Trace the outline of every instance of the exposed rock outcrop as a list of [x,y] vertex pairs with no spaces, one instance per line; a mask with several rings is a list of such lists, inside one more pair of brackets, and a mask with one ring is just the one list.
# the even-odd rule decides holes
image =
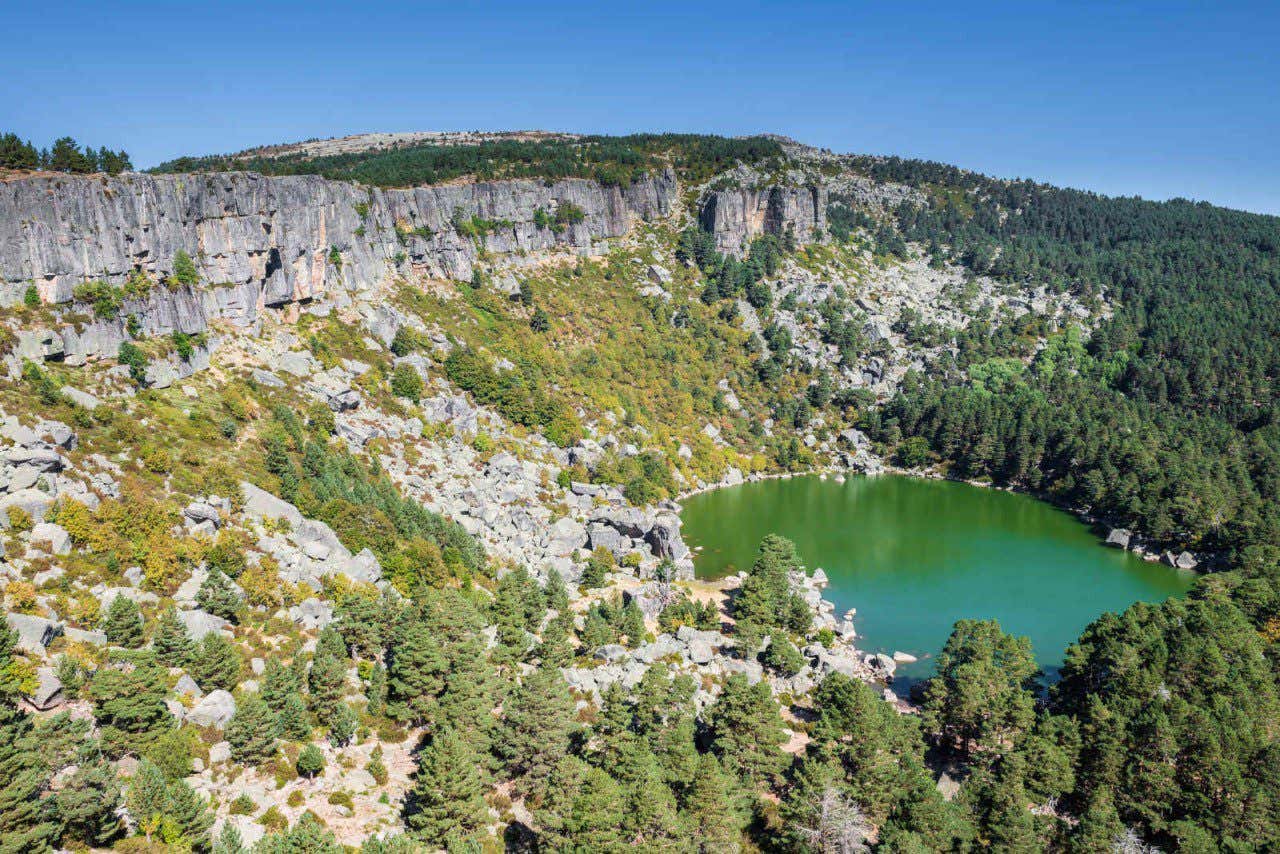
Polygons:
[[712,191],[705,197],[699,216],[702,227],[714,235],[718,251],[739,257],[743,256],[752,238],[765,234],[781,237],[790,232],[798,243],[806,243],[815,239],[826,226],[827,190],[821,185],[800,187],[796,186],[775,185],[756,188],[740,188]]
[[[75,285],[93,278],[119,284],[138,269],[161,281],[173,274],[176,253],[184,250],[194,259],[202,281],[219,285],[205,297],[172,297],[175,329],[201,311],[245,322],[263,307],[310,299],[332,290],[361,290],[375,285],[392,272],[421,272],[438,278],[468,279],[481,252],[493,256],[556,249],[588,253],[600,240],[624,235],[637,220],[665,217],[676,199],[676,177],[668,170],[620,188],[577,178],[549,182],[522,180],[385,190],[311,176],[268,177],[242,172],[172,175],[127,174],[114,177],[38,176],[0,184],[0,295],[6,304],[14,304],[33,283],[46,303],[70,302]],[[581,212],[581,219],[557,230],[534,222],[539,209],[549,214],[569,204]]]

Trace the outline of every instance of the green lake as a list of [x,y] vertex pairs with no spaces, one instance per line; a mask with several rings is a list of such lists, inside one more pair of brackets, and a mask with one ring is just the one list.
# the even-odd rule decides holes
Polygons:
[[692,496],[683,503],[683,535],[694,554],[699,578],[716,578],[751,566],[759,539],[772,532],[793,540],[809,570],[823,568],[831,581],[824,595],[835,604],[837,617],[854,607],[859,648],[867,651],[908,652],[921,660],[898,667],[898,691],[928,674],[955,621],[964,618],[998,619],[1004,630],[1028,636],[1047,675],[1051,678],[1066,648],[1087,624],[1106,611],[1122,611],[1136,601],[1157,602],[1186,592],[1196,576],[1103,545],[1090,529],[1073,516],[1030,497],[953,482],[890,476],[848,478],[844,483],[812,476],[754,482]]

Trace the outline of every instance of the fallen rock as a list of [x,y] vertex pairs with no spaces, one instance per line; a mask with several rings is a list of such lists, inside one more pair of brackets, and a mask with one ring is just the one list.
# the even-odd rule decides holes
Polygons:
[[236,710],[236,704],[231,694],[224,690],[218,689],[211,692],[201,700],[191,709],[185,715],[186,720],[199,727],[225,727],[234,715]]
[[9,627],[18,633],[18,648],[39,655],[43,655],[47,646],[62,630],[59,624],[41,617],[17,613],[7,613],[6,618]]
[[61,705],[65,700],[63,693],[63,685],[51,667],[42,667],[37,669],[36,674],[38,683],[35,691],[27,697],[28,702],[36,709],[42,711]]

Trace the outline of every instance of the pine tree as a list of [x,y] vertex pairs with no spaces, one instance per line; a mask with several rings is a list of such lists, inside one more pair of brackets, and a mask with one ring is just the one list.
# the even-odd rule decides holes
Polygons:
[[314,743],[308,743],[299,754],[296,765],[299,774],[308,778],[313,778],[322,772],[326,764],[325,757],[319,748]]
[[428,720],[434,711],[438,696],[443,688],[447,664],[439,643],[422,619],[415,615],[404,618],[397,629],[395,641],[389,650],[388,685],[388,714],[394,719],[419,725]]
[[690,838],[696,841],[699,851],[708,854],[740,851],[741,834],[746,818],[737,797],[738,784],[722,767],[714,754],[703,754],[698,761],[698,769],[691,786],[685,810]]
[[178,617],[174,608],[168,607],[161,615],[153,640],[153,647],[158,661],[168,667],[185,667],[189,665],[194,652],[194,645],[185,625]]
[[205,798],[199,794],[184,780],[175,780],[168,783],[168,804],[165,817],[180,831],[181,839],[196,850],[207,850],[209,831],[214,821],[214,817]]
[[546,605],[548,609],[554,610],[560,614],[567,612],[570,604],[566,585],[563,577],[557,569],[549,569],[545,591]]
[[470,742],[477,754],[487,759],[498,724],[492,712],[498,703],[495,673],[486,656],[484,647],[478,636],[473,635],[456,644],[450,651],[451,666],[445,677],[444,686],[437,707],[437,726],[451,728]]
[[550,797],[549,813],[554,813],[554,818],[548,821],[547,847],[551,850],[610,851],[625,850],[628,842],[624,832],[627,798],[618,782],[602,769],[585,765],[573,757],[567,757],[566,764],[578,766],[567,779],[563,779],[563,767],[553,780],[557,797]]
[[115,768],[102,760],[83,764],[65,781],[56,796],[57,812],[63,824],[63,842],[73,840],[92,847],[105,847],[121,832],[121,823],[116,811],[121,801],[121,789]]
[[238,684],[242,667],[241,655],[237,647],[219,632],[213,631],[205,635],[197,645],[190,667],[191,675],[203,690],[208,691],[217,689],[232,690]]
[[262,681],[261,696],[271,709],[281,710],[290,696],[299,694],[302,687],[296,666],[282,664],[274,657],[267,660]]
[[330,742],[337,747],[341,747],[350,743],[354,736],[358,725],[358,720],[355,713],[347,703],[339,703],[336,707],[328,722]]
[[420,753],[411,807],[405,819],[407,825],[421,840],[434,845],[443,845],[451,837],[468,834],[486,825],[490,819],[482,795],[482,777],[477,756],[470,742],[450,728],[446,727],[436,731],[429,745]]
[[196,601],[203,610],[227,620],[232,623],[238,623],[243,606],[243,601],[225,574],[217,568],[211,568],[197,593]]
[[308,676],[308,685],[311,708],[322,725],[329,725],[341,704],[346,684],[346,674],[349,660],[346,656],[346,649],[341,637],[333,627],[328,627],[321,632]]
[[30,688],[30,672],[13,660],[18,636],[4,624],[0,624],[0,854],[42,854],[51,850],[60,830],[51,809],[53,802],[42,797],[48,790],[52,774],[41,754],[38,743],[33,736],[32,719],[20,709],[18,703],[25,690]]
[[116,596],[108,608],[102,624],[103,630],[110,644],[130,648],[136,648],[142,645],[144,638],[142,617],[136,602],[124,596]]
[[386,668],[379,662],[374,664],[371,670],[366,691],[367,700],[366,713],[372,717],[378,717],[385,714],[388,690],[388,678]]
[[345,848],[337,843],[332,832],[328,831],[310,810],[304,812],[290,829],[285,832],[266,836],[253,847],[253,854],[345,854]]
[[260,765],[275,754],[277,725],[274,713],[258,694],[250,694],[241,699],[233,716],[226,729],[226,737],[231,749],[232,758],[239,763]]
[[765,681],[751,685],[743,674],[734,674],[726,681],[723,692],[707,714],[714,750],[723,760],[726,768],[757,783],[769,780],[781,771],[787,757],[779,750],[784,738],[779,709]]
[[682,851],[683,824],[678,811],[675,797],[665,781],[655,757],[641,744],[635,766],[626,769],[628,773],[624,824],[628,843],[653,851]]
[[644,643],[646,632],[643,615],[633,598],[622,610],[621,633],[627,637],[627,646],[634,648]]
[[126,806],[136,827],[150,843],[153,836],[160,829],[169,806],[169,793],[168,784],[159,768],[147,760],[143,760],[139,765],[136,773],[130,782],[126,798]]
[[549,622],[547,626],[543,631],[542,640],[538,650],[538,657],[543,667],[551,667],[556,668],[569,666],[573,658],[573,650],[567,625],[567,621],[558,616]]
[[228,821],[224,823],[222,830],[213,844],[212,854],[246,854],[241,835],[234,825]]
[[288,740],[301,741],[309,738],[312,729],[306,704],[299,693],[293,692],[287,695],[283,703],[279,707],[277,718],[277,730],[280,736]]
[[378,656],[384,643],[382,633],[383,625],[381,612],[383,605],[382,601],[364,596],[352,596],[338,606],[335,626],[349,650],[359,658],[372,659]]
[[544,667],[530,673],[504,704],[505,716],[501,738],[497,745],[508,773],[515,779],[518,791],[529,792],[537,789],[568,750],[570,734],[573,727],[574,705],[565,683],[557,670]]
[[960,620],[938,658],[936,673],[927,683],[921,719],[925,728],[947,743],[954,742],[968,754],[978,749],[988,756],[998,755],[1035,722],[1033,680],[1039,671],[1027,638],[1005,634],[996,621]]
[[1090,797],[1085,809],[1071,835],[1069,840],[1070,850],[1083,853],[1099,851],[1116,850],[1116,844],[1124,834],[1125,829],[1115,808],[1109,790],[1101,788]]
[[526,588],[531,584],[537,588],[522,568],[506,575],[499,581],[491,608],[491,617],[498,629],[498,641],[510,658],[517,660],[522,658],[528,647],[529,612]]
[[120,756],[127,752],[142,753],[158,735],[174,724],[165,702],[168,695],[167,674],[155,664],[141,663],[130,669],[109,666],[99,667],[88,686],[88,694],[93,703],[104,749],[110,756]]

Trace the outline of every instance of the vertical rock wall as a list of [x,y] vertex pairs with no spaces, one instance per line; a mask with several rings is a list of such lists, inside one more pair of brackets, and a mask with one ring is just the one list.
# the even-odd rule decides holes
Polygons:
[[701,226],[715,236],[718,251],[737,257],[743,257],[752,239],[764,234],[780,236],[791,230],[800,244],[813,241],[826,226],[827,191],[823,186],[800,187],[775,185],[754,189],[733,189],[709,192],[704,201],[699,216]]

